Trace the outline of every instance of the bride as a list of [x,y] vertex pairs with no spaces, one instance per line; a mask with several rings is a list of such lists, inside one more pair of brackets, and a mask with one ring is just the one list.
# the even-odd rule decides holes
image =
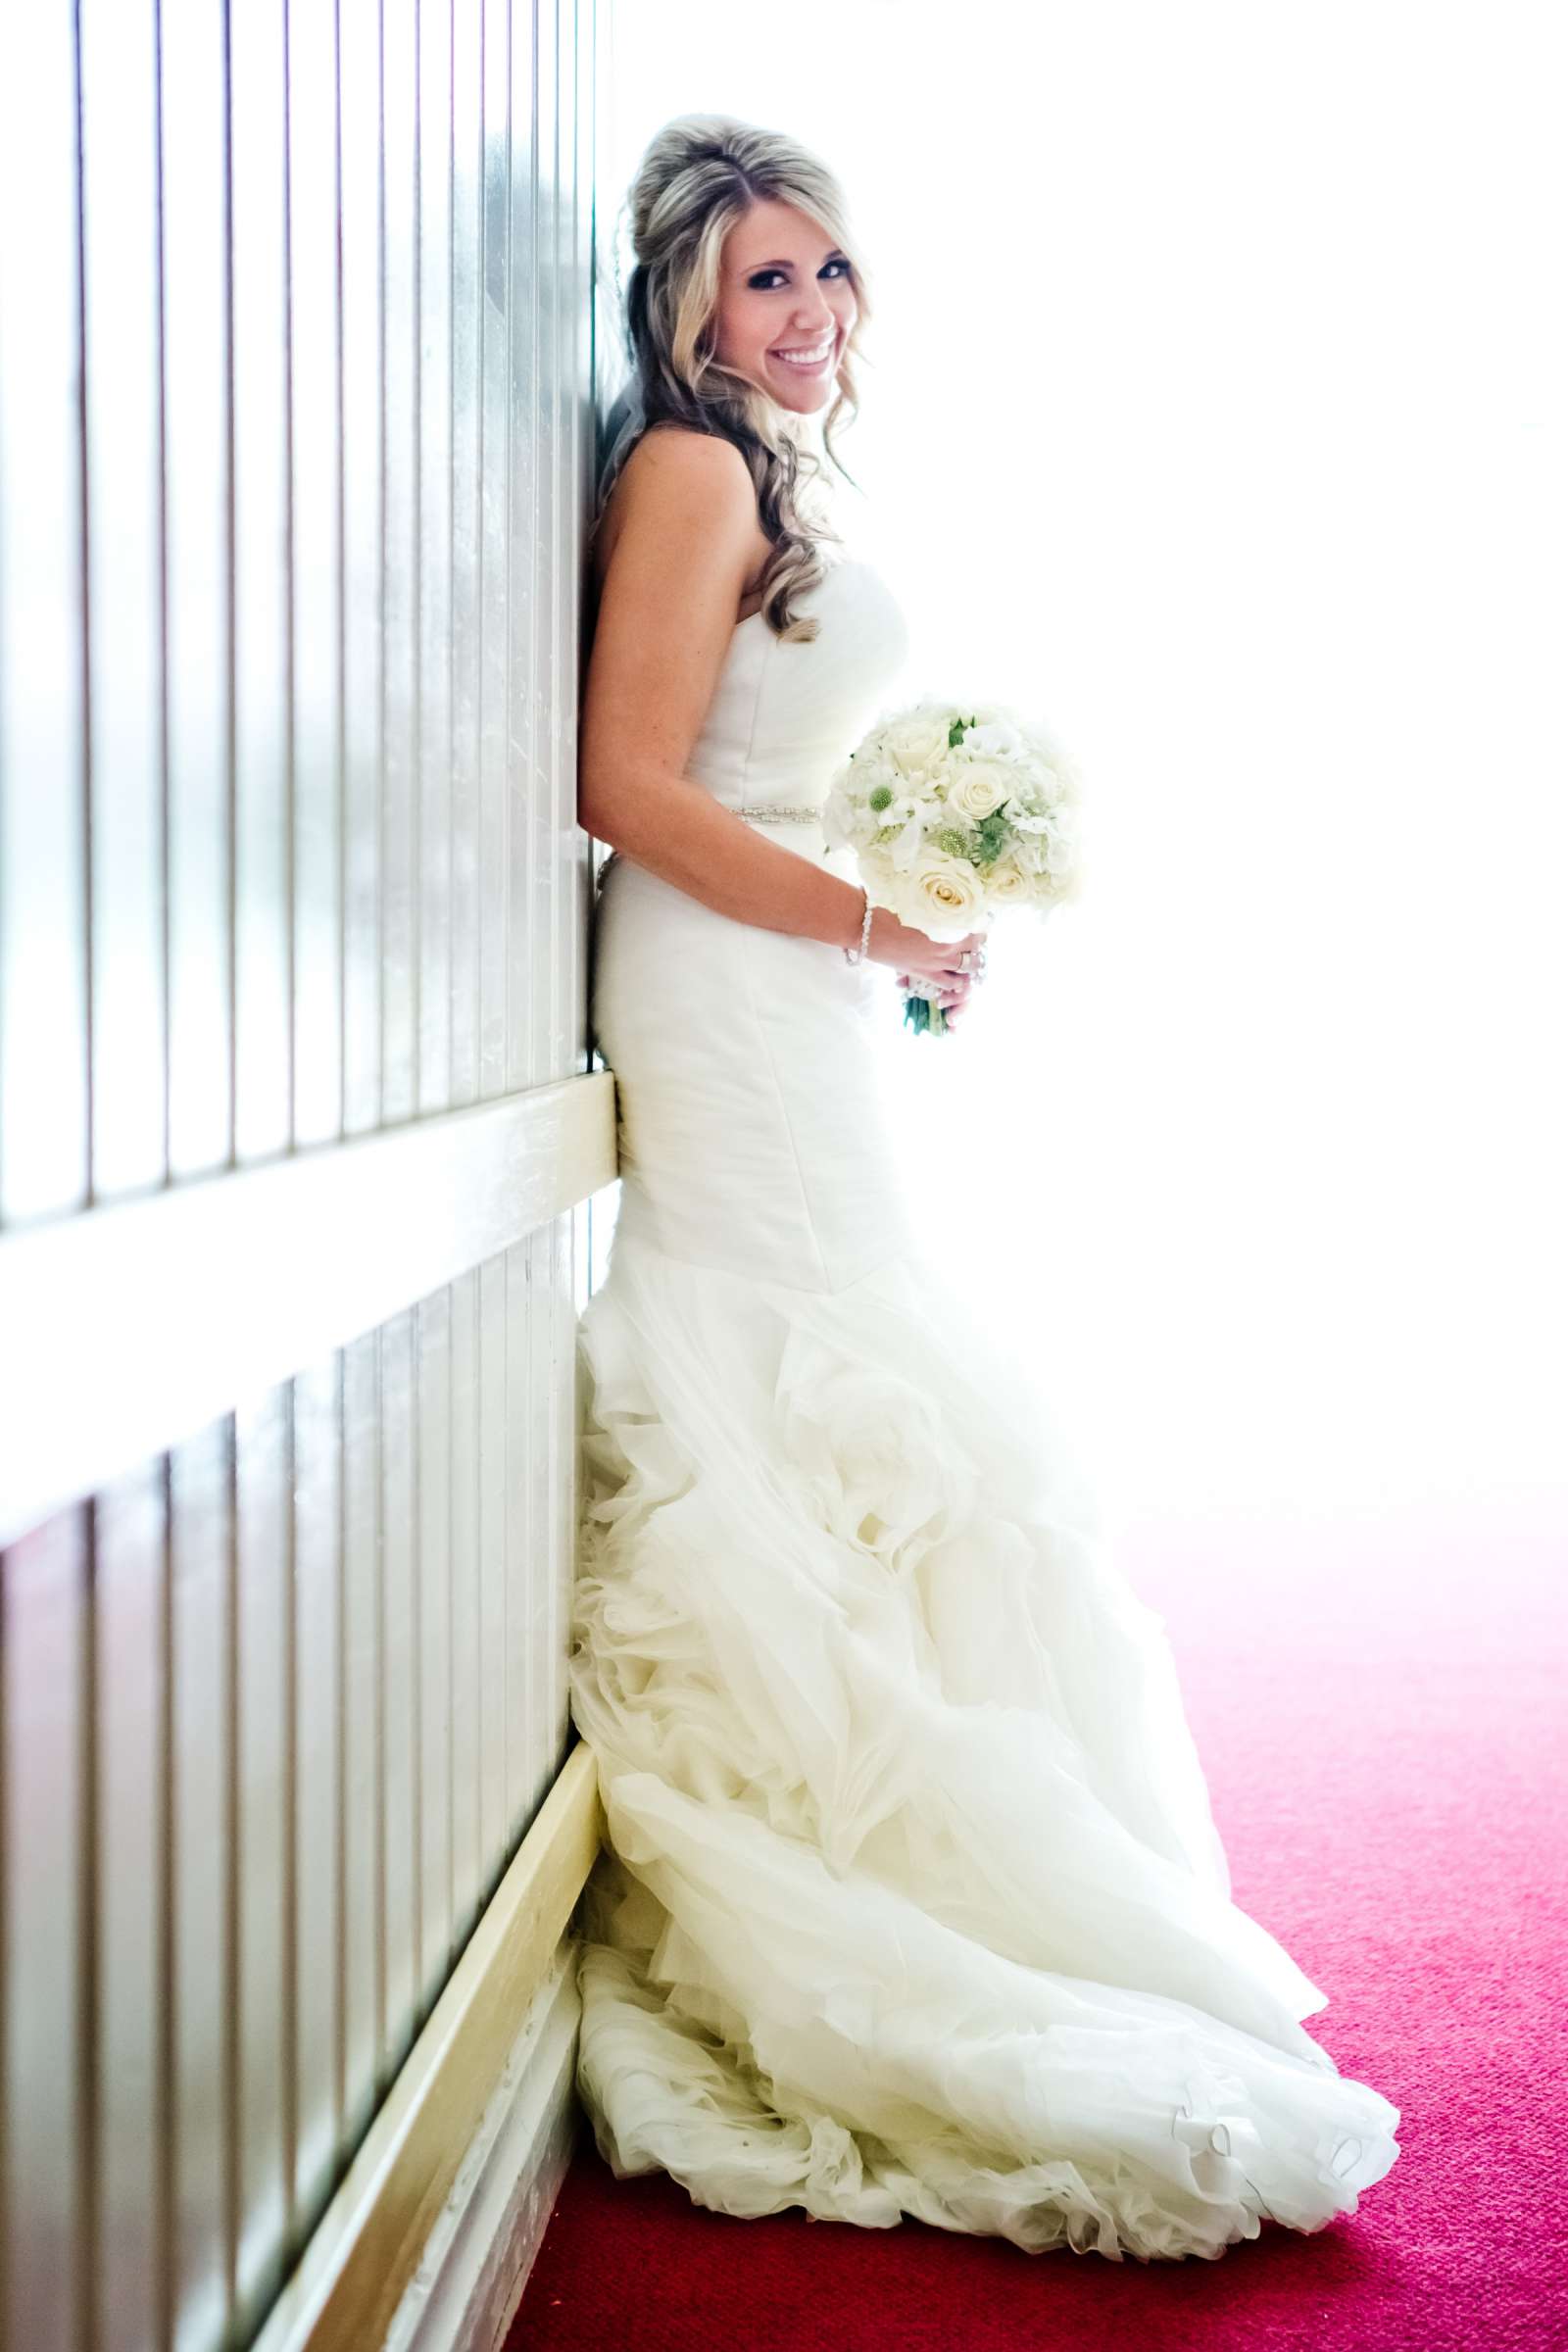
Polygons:
[[595,1755],[609,1835],[583,1896],[579,2087],[602,2154],[618,2177],[662,2168],[700,2204],[741,2217],[786,2209],[880,2229],[910,2215],[942,2228],[1113,2258],[1213,2258],[1268,2222],[1312,2232],[1356,2205],[1396,2160],[1397,2108],[1340,2070],[1300,2023],[1327,2001],[1270,1934],[1236,1906],[1162,1623],[1107,1558],[1093,1498],[1051,1427],[1024,1358],[1005,1349],[938,1256],[936,1224],[895,1147],[876,1036],[898,1026],[894,973],[934,981],[957,1024],[980,974],[979,937],[942,946],[873,906],[814,821],[834,768],[892,699],[910,642],[890,585],[833,530],[808,427],[851,412],[867,287],[834,177],[795,141],[723,117],[668,122],[648,148],[631,188],[630,405],[605,465],[593,549],[597,608],[581,727],[580,821],[610,845],[595,920],[591,1022],[616,1085],[621,1194],[607,1272],[580,1318],[582,1496],[570,1664],[572,1719]]

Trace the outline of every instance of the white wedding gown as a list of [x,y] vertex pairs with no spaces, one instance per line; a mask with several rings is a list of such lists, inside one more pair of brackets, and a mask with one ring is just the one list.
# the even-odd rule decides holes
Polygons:
[[[1299,2023],[1327,2000],[1267,1932],[1236,1907],[1162,1623],[1103,1553],[1093,1500],[1046,1420],[1028,1372],[971,1313],[918,1224],[918,1176],[893,1148],[873,1033],[900,1025],[895,977],[829,945],[728,919],[626,858],[606,867],[595,928],[593,1029],[617,1082],[621,1195],[606,1277],[580,1318],[583,1490],[570,1673],[573,1721],[595,1753],[609,1833],[582,1902],[580,2088],[601,2152],[617,2176],[662,2168],[700,2204],[742,2217],[789,2208],[876,2228],[911,2214],[939,2227],[1121,2258],[1215,2257],[1269,2220],[1307,2232],[1346,2213],[1396,2162],[1397,2108],[1339,2069]],[[784,646],[756,614],[737,627],[688,772],[727,805],[819,805],[833,769],[889,700],[909,647],[902,612],[872,564],[843,557],[801,602],[822,624],[815,643]],[[776,821],[767,837],[854,877],[814,825]]]

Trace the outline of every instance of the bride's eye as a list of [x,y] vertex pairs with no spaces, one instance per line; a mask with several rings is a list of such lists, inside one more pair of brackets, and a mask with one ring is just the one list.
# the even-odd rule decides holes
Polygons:
[[[769,290],[763,282],[784,275],[781,270],[769,270],[754,274],[748,281],[749,287],[760,290]],[[831,270],[851,274],[852,265],[845,259],[840,257],[824,265],[824,270]]]

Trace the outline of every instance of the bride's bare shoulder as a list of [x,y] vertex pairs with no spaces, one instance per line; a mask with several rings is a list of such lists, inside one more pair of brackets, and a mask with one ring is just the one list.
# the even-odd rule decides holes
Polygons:
[[770,546],[758,518],[755,488],[744,456],[730,439],[665,419],[645,428],[623,462],[608,497],[593,543],[593,564],[596,585],[602,588],[614,549],[632,512],[642,510],[661,526],[696,510],[743,530],[749,520],[756,537],[758,562],[765,562]]
[[626,463],[628,467],[637,461],[683,465],[716,473],[737,472],[749,482],[751,477],[740,450],[726,435],[710,432],[669,419],[661,419],[645,429],[634,445]]

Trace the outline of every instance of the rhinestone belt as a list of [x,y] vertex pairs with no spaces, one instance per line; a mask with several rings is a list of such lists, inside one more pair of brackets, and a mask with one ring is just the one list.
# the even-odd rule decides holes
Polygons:
[[[789,821],[821,822],[823,812],[821,807],[754,805],[741,807],[730,811],[747,820],[753,822]],[[612,850],[598,869],[598,884],[602,887],[604,879],[621,854]]]

